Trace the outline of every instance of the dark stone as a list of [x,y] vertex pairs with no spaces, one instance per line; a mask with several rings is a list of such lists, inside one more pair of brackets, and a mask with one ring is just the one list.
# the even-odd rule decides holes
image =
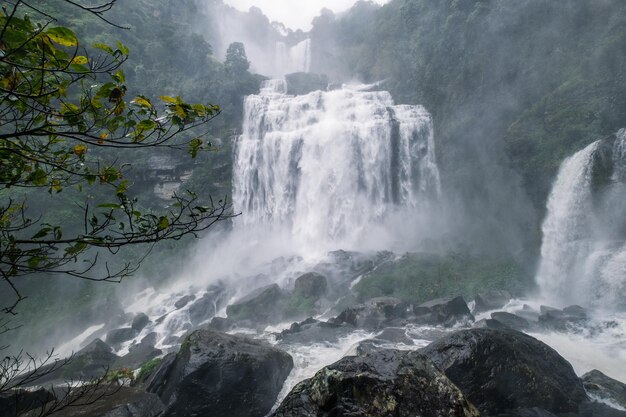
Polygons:
[[465,398],[458,388],[436,368],[428,358],[416,351],[411,352],[392,350],[376,349],[366,344],[355,356],[345,357],[337,362],[319,371],[314,377],[299,384],[291,391],[272,416],[277,417],[311,417],[352,416],[356,417],[383,416],[460,417],[478,417],[479,413]]
[[208,330],[213,330],[223,332],[231,330],[235,327],[235,322],[227,318],[218,317],[214,317],[211,321],[207,326]]
[[316,273],[308,273],[297,278],[295,282],[294,293],[301,297],[318,299],[326,294],[328,285],[326,277]]
[[44,405],[55,399],[55,396],[48,390],[41,388],[35,391],[19,389],[7,391],[0,393],[0,417],[13,417],[22,415],[27,412],[33,410],[41,410]]
[[510,329],[510,327],[496,320],[490,319],[483,319],[481,320],[476,322],[474,325],[475,328],[481,328],[502,329]]
[[406,334],[406,330],[402,328],[385,328],[382,332],[375,336],[375,341],[380,341],[386,343],[401,344],[410,345],[414,345],[413,340],[409,338]]
[[539,319],[540,313],[528,305],[525,304],[522,309],[517,310],[513,313],[520,317],[524,318],[530,322],[537,322]]
[[550,412],[540,408],[536,407],[530,408],[523,408],[514,410],[504,413],[498,415],[498,417],[556,417],[556,415]]
[[626,384],[609,377],[597,370],[593,370],[583,375],[581,379],[585,388],[589,394],[600,399],[606,399],[626,409]]
[[587,321],[588,317],[585,309],[579,306],[571,306],[561,310],[542,307],[541,308],[541,314],[538,319],[539,323],[543,326],[550,329],[564,331],[568,330],[569,327],[573,325],[579,325]]
[[526,330],[530,328],[530,323],[524,318],[518,316],[514,314],[506,312],[495,312],[491,314],[491,318],[513,329],[518,330]]
[[280,288],[277,284],[273,284],[258,289],[232,304],[228,306],[226,311],[228,318],[235,320],[252,320],[261,323],[275,321],[280,312],[277,312],[278,303],[281,299],[283,294]]
[[[53,414],[56,417],[95,417],[99,416],[104,417],[160,417],[165,408],[158,396],[133,387],[125,387],[108,386],[100,388],[91,395],[95,402],[84,405],[75,405],[65,408],[60,411]],[[81,404],[81,400],[76,403]],[[88,402],[83,400],[82,403]]]
[[388,297],[379,297],[370,300],[363,304],[353,306],[345,310],[331,321],[337,324],[345,323],[359,328],[374,329],[380,329],[392,321],[407,317],[409,309],[408,305],[404,302],[396,298]]
[[140,343],[129,348],[129,353],[116,361],[114,365],[115,369],[124,368],[136,369],[146,362],[159,356],[163,353],[161,350],[154,347],[156,343],[157,335],[156,333],[151,333],[142,339]]
[[134,318],[131,325],[131,328],[137,332],[139,332],[145,328],[150,322],[149,318],[146,314],[142,313],[138,313]]
[[263,417],[270,411],[283,384],[293,366],[293,361],[290,355],[266,343],[241,336],[224,334],[206,330],[198,330],[189,335],[184,341],[178,354],[167,355],[148,382],[148,391],[156,394],[168,405],[164,417],[193,415],[219,417]]
[[187,305],[187,304],[192,301],[196,299],[195,295],[186,295],[179,299],[173,306],[177,309],[181,309]]
[[289,329],[284,330],[276,336],[279,341],[284,344],[307,344],[319,342],[328,342],[335,343],[343,336],[354,329],[352,326],[344,324],[338,324],[330,322],[324,322],[316,320],[311,317],[301,322],[292,324]]
[[318,90],[325,91],[327,88],[329,83],[327,75],[321,74],[315,74],[300,72],[296,73],[288,74],[284,77],[287,83],[287,94],[292,95],[304,95]]
[[125,328],[115,329],[108,332],[105,340],[108,345],[115,347],[119,347],[121,344],[134,338],[138,335],[138,331],[131,327]]
[[113,353],[111,347],[99,339],[96,339],[69,359],[68,363],[64,364],[60,366],[62,362],[56,365],[52,364],[42,368],[40,373],[44,375],[29,385],[44,386],[50,384],[63,385],[69,380],[78,381],[84,381],[103,376],[107,370],[112,368],[114,364],[119,357]]
[[581,403],[586,400],[587,396],[581,382],[576,375],[571,365],[549,346],[525,334],[512,330],[480,329],[471,329],[453,333],[429,345],[423,351],[464,393],[471,402],[485,415],[495,415],[520,408],[538,407],[554,413],[576,411]]
[[576,412],[568,413],[563,413],[558,416],[560,417],[626,417],[626,411],[616,409],[602,403],[588,401],[581,404],[579,408]]
[[448,298],[432,300],[421,304],[413,309],[418,322],[423,322],[426,324],[438,324],[450,327],[458,323],[470,322],[474,322],[474,317],[468,307],[463,297]]
[[479,293],[475,298],[475,304],[474,311],[475,313],[499,309],[503,307],[512,299],[512,295],[508,291],[498,290],[494,290],[482,293]]
[[189,316],[192,323],[197,325],[210,319],[216,315],[218,311],[222,308],[227,301],[226,293],[222,287],[216,286],[210,288],[203,296],[194,301],[188,310]]

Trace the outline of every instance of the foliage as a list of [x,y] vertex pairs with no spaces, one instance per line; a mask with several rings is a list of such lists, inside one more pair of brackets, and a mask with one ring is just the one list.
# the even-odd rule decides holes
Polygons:
[[515,262],[498,260],[480,259],[458,254],[447,255],[421,254],[407,254],[400,259],[383,265],[365,276],[355,287],[358,296],[361,301],[380,296],[392,296],[413,303],[419,303],[438,298],[462,295],[470,299],[480,292],[492,289],[505,289],[514,292],[519,292],[528,285],[530,278]]
[[136,376],[135,380],[139,382],[144,382],[151,374],[160,364],[162,362],[162,358],[156,358],[147,362],[141,366],[139,371]]
[[[57,194],[71,187],[84,192],[97,185],[108,189],[113,200],[92,207],[86,202],[82,207],[82,231],[69,236],[61,226],[28,216],[26,200],[16,200],[5,192],[0,207],[0,277],[15,294],[16,301],[4,310],[11,313],[22,297],[15,284],[15,279],[41,272],[61,274],[92,280],[118,281],[133,272],[137,266],[129,263],[116,270],[107,270],[100,276],[91,274],[99,254],[83,259],[90,249],[106,249],[113,254],[126,245],[151,244],[168,239],[177,239],[204,230],[217,221],[228,217],[228,205],[224,200],[209,206],[198,205],[196,194],[176,195],[168,211],[162,214],[140,211],[128,191],[130,180],[126,177],[125,166],[115,163],[116,152],[149,148],[184,149],[193,157],[211,145],[204,142],[202,135],[188,137],[220,113],[216,105],[188,104],[179,97],[161,96],[160,106],[141,94],[127,101],[125,77],[120,65],[127,59],[129,49],[120,43],[113,47],[100,43],[93,46],[100,51],[96,54],[83,47],[75,33],[68,28],[55,25],[55,20],[46,13],[18,0],[0,14],[0,97],[0,185],[7,189],[26,188]],[[80,7],[103,20],[101,7]],[[36,12],[32,19],[25,11]]]

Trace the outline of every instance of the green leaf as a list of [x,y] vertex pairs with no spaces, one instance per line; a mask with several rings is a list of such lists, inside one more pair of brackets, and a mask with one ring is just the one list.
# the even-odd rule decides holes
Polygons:
[[137,97],[131,101],[131,103],[139,106],[148,108],[152,108],[152,104],[151,104],[150,100],[145,97],[141,96],[139,96]]
[[54,42],[63,46],[73,47],[78,45],[78,41],[76,36],[74,32],[67,28],[63,27],[58,27],[54,28],[51,28],[44,33]]
[[93,45],[96,48],[102,50],[111,55],[115,54],[114,53],[114,50],[109,46],[103,43],[97,43]]
[[125,45],[118,41],[117,43],[117,47],[120,52],[125,55],[128,55],[130,51],[129,52],[129,48]]
[[159,98],[164,101],[168,103],[175,104],[179,101],[176,98],[168,96],[160,96]]
[[163,216],[159,218],[159,221],[157,227],[159,231],[166,229],[170,226],[170,223],[168,218],[164,216]]
[[51,230],[52,232],[52,229],[48,227],[45,227],[38,231],[31,239],[40,239],[48,235]]

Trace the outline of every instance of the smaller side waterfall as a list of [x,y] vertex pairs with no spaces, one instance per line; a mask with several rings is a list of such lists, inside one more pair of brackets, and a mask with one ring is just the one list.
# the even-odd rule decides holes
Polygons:
[[[623,217],[626,213],[626,130],[622,129],[612,139],[612,145],[605,140],[596,141],[563,162],[547,203],[547,215],[542,228],[543,236],[540,266],[537,277],[537,282],[544,297],[553,303],[590,305],[607,308],[620,308],[626,306],[626,221]],[[605,179],[606,184],[599,185],[595,183],[602,170],[612,170],[612,174]],[[597,166],[610,144],[609,165],[601,167]]]
[[309,72],[311,61],[311,39],[305,39],[297,44],[289,47],[282,41],[276,43],[275,59],[276,61],[276,76],[299,72]]

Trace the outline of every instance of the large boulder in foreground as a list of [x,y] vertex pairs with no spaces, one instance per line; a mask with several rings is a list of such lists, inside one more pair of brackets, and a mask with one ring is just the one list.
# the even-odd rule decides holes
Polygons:
[[575,373],[571,365],[554,350],[545,344],[527,335],[513,330],[481,328],[455,332],[434,342],[422,350],[463,392],[472,403],[485,415],[496,415],[518,409],[537,407],[553,413],[576,412],[582,402],[588,399],[581,382]]
[[374,350],[366,347],[358,350],[357,356],[345,357],[339,361],[319,371],[313,378],[303,381],[293,389],[272,416],[277,417],[327,417],[331,416],[378,417],[404,416],[439,417],[478,417],[479,413],[465,398],[458,388],[421,353],[392,350]]
[[197,416],[228,417],[263,417],[270,411],[285,380],[293,367],[293,361],[290,355],[266,343],[241,336],[224,334],[207,330],[198,330],[189,335],[184,341],[178,354],[171,354],[167,356],[149,380],[147,390],[157,394],[167,406],[165,417]]

